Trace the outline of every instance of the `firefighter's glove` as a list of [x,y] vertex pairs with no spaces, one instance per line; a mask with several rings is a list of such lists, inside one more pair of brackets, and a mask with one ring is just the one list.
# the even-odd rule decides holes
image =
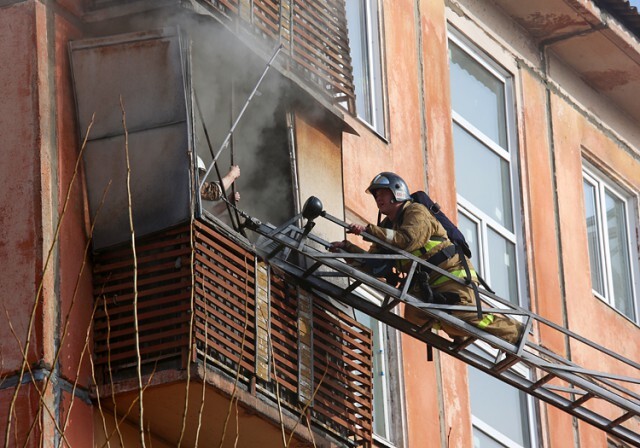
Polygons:
[[329,247],[329,251],[333,253],[336,253],[346,249],[347,245],[347,240],[342,240],[344,241],[338,241],[332,242],[330,246]]
[[354,235],[359,235],[364,232],[366,232],[367,226],[359,225],[361,224],[357,224],[353,223],[355,224],[350,224],[349,228],[346,233],[356,234]]
[[418,286],[421,294],[421,299],[427,303],[433,303],[433,292],[429,284],[429,277],[428,273],[421,271],[417,271],[414,276],[414,284]]

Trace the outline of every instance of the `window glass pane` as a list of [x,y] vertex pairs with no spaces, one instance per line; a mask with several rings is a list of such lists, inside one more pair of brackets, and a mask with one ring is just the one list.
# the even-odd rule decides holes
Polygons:
[[375,121],[371,123],[379,133],[384,134],[385,130],[382,73],[381,41],[379,33],[379,14],[376,0],[368,0],[370,12],[372,37],[371,39],[372,51],[372,87],[371,91],[372,95],[372,120]]
[[634,319],[634,314],[632,298],[631,273],[629,252],[628,251],[628,237],[626,223],[626,216],[625,205],[623,201],[605,191],[606,218],[607,222],[609,249],[609,255],[611,262],[611,268],[613,288],[613,301],[616,308],[630,318]]
[[478,227],[476,223],[461,213],[458,213],[458,226],[468,244],[472,254],[473,262],[474,266],[478,272],[482,273],[479,258],[480,251],[479,246]]
[[473,428],[473,448],[503,448],[504,446],[476,428]]
[[455,44],[450,41],[450,68],[452,108],[487,136],[504,148],[508,151],[506,127],[504,83],[494,76]]
[[348,33],[356,99],[356,115],[371,125],[375,130],[381,134],[385,132],[382,58],[380,36],[380,29],[378,5],[376,0],[351,0],[345,2],[348,27]]
[[490,285],[497,295],[516,304],[518,303],[516,266],[515,256],[516,257],[514,244],[507,240],[492,229],[488,229],[488,248],[490,272]]
[[365,4],[361,1],[357,1],[353,0],[346,2],[346,11],[348,26],[348,32],[356,99],[356,110],[359,116],[368,122],[371,122],[371,114],[368,106],[369,102],[368,80],[369,76],[368,63],[369,58],[367,42],[367,31]]
[[387,406],[386,402],[388,389],[387,382],[388,372],[385,371],[386,362],[385,361],[385,348],[382,343],[382,330],[380,322],[370,316],[356,310],[356,320],[372,330],[373,344],[373,419],[374,433],[385,438],[389,437],[386,420]]
[[[468,367],[470,397],[472,414],[513,441],[523,446],[529,446],[528,425],[526,419],[526,398],[524,393],[472,367]],[[493,447],[502,445],[481,444],[480,447]]]
[[595,186],[585,181],[583,182],[584,188],[585,206],[588,246],[592,286],[595,291],[604,296],[604,280],[602,266],[603,266],[599,244],[600,238],[597,220],[596,190]]
[[456,181],[458,191],[462,196],[510,231],[514,230],[512,213],[511,190],[509,168],[509,164],[503,159],[480,142],[454,122],[453,127],[454,140]]

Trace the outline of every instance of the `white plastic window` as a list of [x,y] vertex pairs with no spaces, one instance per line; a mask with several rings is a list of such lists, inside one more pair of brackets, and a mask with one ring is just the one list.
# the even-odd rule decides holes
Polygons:
[[519,270],[520,256],[518,249],[519,234],[518,189],[516,133],[512,94],[512,77],[491,60],[485,57],[461,36],[452,31],[449,41],[451,90],[456,183],[459,211],[458,219],[461,230],[472,246],[474,266],[489,283],[498,295],[516,304],[525,306]]
[[[398,426],[400,415],[394,415],[394,409],[401,410],[391,404],[391,395],[400,393],[399,386],[390,369],[395,367],[391,365],[390,360],[388,327],[374,318],[354,309],[356,320],[370,328],[373,334],[373,426],[374,438],[379,446],[392,447],[396,446],[395,441],[402,435],[394,434],[393,428]],[[356,289],[355,293],[380,306],[383,300],[379,293],[366,286],[362,285]]]
[[349,42],[351,54],[356,100],[356,110],[357,116],[368,124],[380,135],[385,136],[384,93],[380,25],[380,10],[377,0],[348,0],[346,4]]
[[[518,305],[524,305],[520,268],[522,257],[519,215],[516,133],[512,89],[512,76],[478,50],[462,36],[453,30],[449,37],[450,69],[456,185],[458,196],[458,225],[468,242],[473,254],[472,262],[498,295]],[[469,366],[469,383],[474,444],[474,448],[488,448],[501,447],[518,448],[534,446],[531,440],[531,419],[534,414],[531,399],[518,390]]]
[[632,219],[635,214],[632,198],[600,172],[586,163],[583,172],[583,182],[590,271],[594,294],[633,321],[637,322],[637,275],[638,269],[637,265],[638,255],[636,250],[637,242],[633,241],[636,226]]

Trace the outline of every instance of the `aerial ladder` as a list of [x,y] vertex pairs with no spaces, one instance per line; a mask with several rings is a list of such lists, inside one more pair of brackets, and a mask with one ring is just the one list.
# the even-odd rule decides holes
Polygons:
[[[264,223],[243,213],[245,226],[259,235],[256,245],[257,254],[273,267],[286,273],[302,287],[352,307],[382,322],[480,370],[586,422],[634,446],[640,446],[640,378],[621,375],[583,367],[536,343],[531,335],[532,329],[546,327],[563,335],[568,341],[581,344],[594,352],[601,365],[616,365],[615,371],[640,373],[640,365],[528,310],[520,307],[483,288],[478,288],[483,303],[481,312],[474,307],[427,303],[410,293],[412,278],[422,266],[462,284],[466,283],[434,265],[365,233],[363,237],[388,250],[383,254],[367,254],[334,253],[327,251],[332,244],[312,232],[317,218],[323,218],[348,230],[348,224],[324,211],[320,200],[311,196],[301,212],[280,226]],[[525,329],[517,345],[511,344],[455,317],[450,313],[457,310],[501,314],[519,320]],[[402,260],[410,266],[403,281],[395,286],[355,268],[346,262],[348,258],[382,260]],[[398,309],[401,304],[422,310],[428,318],[425,323],[418,325],[402,317]],[[463,331],[466,337],[451,340],[432,330],[436,321]],[[377,291],[383,299],[375,303],[360,292],[364,289]]]

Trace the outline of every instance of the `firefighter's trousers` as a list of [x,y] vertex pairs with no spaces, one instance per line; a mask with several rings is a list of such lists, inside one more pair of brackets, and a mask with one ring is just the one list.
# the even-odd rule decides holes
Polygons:
[[[484,330],[510,343],[515,344],[519,341],[523,326],[521,323],[512,318],[502,315],[494,313],[484,313],[482,319],[479,319],[476,311],[452,311],[452,315],[468,323]],[[448,281],[433,289],[435,292],[444,293],[455,293],[461,300],[454,305],[471,306],[475,307],[475,297],[472,288],[465,286],[453,281]],[[426,313],[414,307],[408,306],[405,309],[405,318],[415,324],[420,325],[426,322],[429,318]],[[469,336],[459,329],[441,322],[441,327],[450,337],[463,336]],[[422,294],[417,288],[412,288],[411,293],[413,296],[420,298]]]

